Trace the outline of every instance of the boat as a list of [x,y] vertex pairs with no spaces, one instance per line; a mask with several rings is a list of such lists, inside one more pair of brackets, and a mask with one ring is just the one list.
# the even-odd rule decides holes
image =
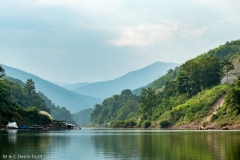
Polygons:
[[26,125],[21,125],[23,126],[19,126],[18,129],[28,129],[28,126]]

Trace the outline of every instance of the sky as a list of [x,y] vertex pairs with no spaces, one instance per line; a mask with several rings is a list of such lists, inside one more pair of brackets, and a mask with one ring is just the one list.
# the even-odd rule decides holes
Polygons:
[[139,69],[151,64],[157,61],[181,63],[229,41],[240,39],[240,0],[234,0],[147,0],[56,0],[0,0],[0,63],[28,72],[50,81],[70,83],[93,82],[110,80],[121,76],[131,71]]

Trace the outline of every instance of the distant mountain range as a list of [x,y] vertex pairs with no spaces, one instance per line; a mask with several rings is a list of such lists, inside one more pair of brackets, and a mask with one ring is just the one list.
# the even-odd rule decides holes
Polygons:
[[61,87],[66,86],[71,84],[68,83],[60,82],[54,81],[51,82]]
[[74,90],[89,84],[91,83],[85,82],[82,83],[70,84],[62,86],[62,87],[66,89],[74,91],[72,90]]
[[93,108],[96,103],[101,103],[102,101],[101,99],[89,96],[82,95],[68,90],[50,82],[43,79],[32,74],[25,72],[21,70],[17,69],[1,64],[1,65],[5,70],[6,75],[20,80],[26,83],[27,79],[32,79],[35,83],[35,87],[37,91],[41,91],[42,92],[53,102],[57,105],[62,106],[64,106],[73,113],[75,113],[81,110],[89,108]]
[[23,71],[18,69],[14,68],[1,64],[1,65],[5,70],[7,76],[15,78],[25,82],[29,79],[31,79],[35,82],[35,86],[36,90],[42,92],[53,102],[57,105],[64,106],[73,113],[75,113],[81,110],[89,108],[93,108],[96,103],[102,103],[103,99],[110,97],[115,94],[120,94],[121,91],[125,89],[130,89],[132,90],[145,85],[149,83],[158,78],[164,74],[170,69],[174,69],[178,64],[172,63],[156,62],[144,68],[134,71],[128,73],[121,77],[117,78],[113,80],[103,82],[89,83],[86,82],[82,83],[78,83],[70,85],[65,85],[64,88],[59,86],[65,84],[63,83],[57,85],[32,74]]
[[120,94],[122,90],[127,89],[131,89],[131,90],[144,86],[149,83],[163,75],[166,74],[169,69],[173,69],[180,64],[173,63],[157,62],[156,62],[148,66],[138,70],[130,72],[126,74],[121,77],[117,78],[116,79],[102,82],[91,83],[87,84],[88,83],[82,83],[71,85],[65,86],[65,89],[66,88],[80,94],[96,97],[103,99],[110,97],[115,94]]

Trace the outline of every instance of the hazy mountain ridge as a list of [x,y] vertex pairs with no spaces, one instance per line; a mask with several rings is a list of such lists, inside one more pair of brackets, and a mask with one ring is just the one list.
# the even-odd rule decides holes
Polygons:
[[59,86],[34,75],[15,68],[14,68],[1,64],[1,65],[5,70],[7,76],[13,77],[19,79],[24,82],[28,79],[32,79],[35,83],[36,90],[42,92],[50,99],[56,104],[60,106],[64,106],[68,109],[73,113],[74,113],[87,108],[93,108],[93,106],[97,103],[101,103],[102,101],[101,99],[89,96],[81,95],[77,93],[68,90]]
[[[119,118],[122,113],[129,113],[129,109],[131,109],[137,104],[129,102],[129,98],[118,104],[119,99],[123,100],[115,95],[109,98],[105,99],[101,105],[96,105],[91,116],[92,126],[117,127],[141,127],[146,128],[150,127],[157,128],[165,128],[169,127],[181,129],[185,128],[186,129],[239,129],[240,119],[240,101],[239,97],[240,93],[240,40],[235,40],[224,44],[185,62],[181,66],[169,71],[163,76],[149,84],[147,89],[143,89],[138,97],[133,99],[139,103],[140,109],[131,117],[123,119]],[[117,114],[112,117],[112,110]]]
[[89,84],[76,89],[72,90],[77,93],[91,96],[96,97],[103,99],[109,97],[110,97],[115,94],[119,94],[122,90],[127,89],[135,89],[139,87],[143,86],[149,83],[158,78],[164,74],[170,69],[172,68],[174,69],[179,64],[174,63],[156,62],[155,63],[135,71],[132,71],[120,77],[113,80],[106,81],[102,82],[91,83]]
[[61,87],[68,86],[66,85],[71,85],[69,83],[59,82],[55,81],[51,81],[51,83],[53,83]]
[[70,84],[62,86],[64,88],[72,91],[76,89],[87,85],[91,83],[85,82],[83,82],[81,83]]

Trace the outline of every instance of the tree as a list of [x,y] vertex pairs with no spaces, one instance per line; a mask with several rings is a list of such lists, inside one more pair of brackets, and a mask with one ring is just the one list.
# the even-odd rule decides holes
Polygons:
[[184,73],[180,73],[177,78],[176,80],[177,88],[178,92],[181,94],[188,93],[190,89],[189,82],[188,84],[189,80],[188,75],[187,77]]
[[95,107],[91,115],[91,120],[92,122],[97,119],[98,115],[102,112],[102,106],[99,104],[95,104]]
[[222,76],[223,76],[222,71],[223,66],[222,66],[219,58],[215,56],[211,56],[203,55],[197,59],[193,59],[188,61],[181,66],[181,71],[177,78],[176,83],[177,81],[177,88],[179,92],[179,93],[183,93],[187,92],[192,96],[205,89],[205,88],[209,88],[220,83]]
[[125,89],[127,90],[124,90],[120,93],[123,95],[127,95],[128,96],[132,95],[132,91],[129,89]]
[[175,81],[166,81],[165,83],[164,92],[165,96],[170,97],[170,96],[174,96],[176,93],[176,86],[177,88],[176,83]]
[[180,74],[182,75],[182,74],[186,76],[185,78],[189,79],[188,80],[188,84],[189,88],[188,92],[190,95],[194,95],[200,91],[201,89],[201,85],[200,80],[201,80],[200,76],[201,68],[197,61],[193,59],[194,60],[190,60],[186,62],[181,66],[181,70]]
[[0,78],[1,78],[6,75],[5,72],[5,71],[0,65]]
[[209,88],[215,85],[218,85],[221,81],[221,79],[223,75],[223,67],[219,58],[215,56],[211,57],[208,57],[204,58],[199,61],[199,66],[201,66],[200,78],[201,80],[201,89]]
[[167,72],[167,74],[169,74],[173,73],[173,69],[169,69]]
[[9,84],[7,80],[3,79],[4,80],[0,80],[0,103],[4,101],[5,101],[9,100],[10,94],[10,89]]
[[149,89],[142,89],[141,96],[140,94],[140,99],[141,107],[140,112],[151,116],[152,115],[152,111],[153,107],[157,105],[157,97],[154,90],[151,88],[147,88]]
[[31,98],[33,98],[31,97],[35,94],[33,93],[36,93],[35,88],[35,84],[32,79],[28,79],[26,82],[26,85],[24,86],[24,90],[28,97]]
[[240,113],[240,75],[237,79],[236,85],[235,87],[230,89],[227,93],[225,100],[226,102],[226,106],[228,106],[231,110],[232,111],[237,110],[238,113]]
[[231,89],[230,89],[227,94],[226,99],[226,104],[231,110],[232,111],[237,110],[239,114],[240,112],[240,90],[235,88]]

